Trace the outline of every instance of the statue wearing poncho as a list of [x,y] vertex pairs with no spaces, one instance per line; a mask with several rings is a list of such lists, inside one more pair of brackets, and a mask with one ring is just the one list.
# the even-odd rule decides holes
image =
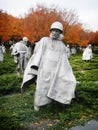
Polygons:
[[[63,104],[70,104],[73,97],[74,99],[75,95],[76,80],[71,67],[68,60],[66,52],[66,47],[62,41],[60,40],[62,39],[55,39],[51,38],[51,34],[50,37],[46,37],[42,38],[38,43],[37,42],[35,48],[34,53],[30,59],[26,68],[24,75],[23,82],[21,88],[25,87],[29,82],[31,83],[37,74],[36,87],[36,88],[34,100],[34,105],[38,106],[42,106],[47,104],[54,100]],[[35,67],[39,69],[34,69]]]

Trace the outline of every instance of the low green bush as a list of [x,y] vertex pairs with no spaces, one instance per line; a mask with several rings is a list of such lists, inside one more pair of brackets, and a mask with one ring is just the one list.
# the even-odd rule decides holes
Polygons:
[[6,74],[8,75],[4,75],[0,76],[0,95],[10,94],[18,92],[20,92],[21,85],[22,81],[22,76],[18,76],[15,74]]
[[17,119],[13,116],[7,113],[2,113],[4,112],[0,113],[0,130],[23,130],[23,125],[18,122],[18,120],[15,120]]
[[76,91],[76,99],[77,99],[79,103],[86,105],[88,105],[92,107],[92,105],[96,105],[97,108],[98,102],[98,83],[88,82],[84,82],[80,83],[78,86],[77,84]]
[[5,54],[4,57],[4,61],[2,62],[0,62],[0,75],[6,74],[13,73],[15,72],[16,64],[15,65],[13,57],[9,54]]
[[83,82],[84,81],[88,82],[91,81],[96,81],[98,76],[97,73],[98,75],[98,69],[93,69],[91,70],[77,71],[74,72],[74,73],[76,77],[77,81]]

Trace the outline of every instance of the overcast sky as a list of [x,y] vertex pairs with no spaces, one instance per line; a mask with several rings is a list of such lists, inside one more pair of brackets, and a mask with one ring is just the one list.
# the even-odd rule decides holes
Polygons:
[[7,12],[7,13],[18,17],[19,15],[23,16],[26,13],[28,13],[29,9],[32,8],[36,7],[36,4],[43,4],[47,7],[49,6],[50,8],[53,4],[54,5],[61,9],[74,10],[75,10],[76,13],[78,17],[80,23],[81,22],[83,24],[85,29],[88,29],[92,31],[98,31],[98,0],[0,0],[0,10],[3,10]]

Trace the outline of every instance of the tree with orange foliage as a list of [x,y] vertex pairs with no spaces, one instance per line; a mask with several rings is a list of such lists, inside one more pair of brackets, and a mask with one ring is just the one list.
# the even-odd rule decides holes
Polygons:
[[70,25],[71,26],[73,25],[78,22],[77,21],[75,14],[71,12],[67,12],[66,10],[60,11],[58,9],[58,11],[54,8],[46,9],[48,8],[46,8],[42,5],[38,5],[36,10],[32,9],[31,9],[29,14],[25,17],[25,25],[24,23],[25,35],[27,35],[31,41],[32,38],[32,41],[37,41],[42,37],[47,35],[47,36],[49,35],[49,31],[48,28],[50,27],[51,23],[53,23],[55,21],[59,21],[63,23],[64,27],[64,31],[66,34],[66,32]]
[[4,42],[5,41],[8,40],[10,37],[10,29],[11,25],[9,21],[9,15],[8,17],[7,13],[3,13],[2,9],[1,11],[0,9],[0,36]]
[[64,26],[64,37],[63,41],[66,43],[75,44],[81,45],[83,46],[87,44],[87,41],[92,42],[98,44],[97,39],[98,36],[97,32],[95,33],[87,31],[86,31],[82,28],[82,24],[78,22],[78,18],[74,10],[66,11],[66,9],[65,9],[62,11],[58,9],[56,8],[58,7],[47,8],[43,5],[39,4],[41,5],[37,5],[36,9],[32,8],[30,10],[28,14],[26,14],[24,18],[17,18],[7,14],[8,13],[4,13],[1,9],[0,14],[0,37],[5,41],[12,39],[19,39],[23,37],[24,36],[28,37],[28,38],[30,42],[34,42],[40,40],[41,37],[50,35],[49,34],[49,30],[48,29],[52,23],[56,21],[60,21]]
[[97,31],[94,33],[93,40],[94,45],[97,45],[98,47],[98,31]]

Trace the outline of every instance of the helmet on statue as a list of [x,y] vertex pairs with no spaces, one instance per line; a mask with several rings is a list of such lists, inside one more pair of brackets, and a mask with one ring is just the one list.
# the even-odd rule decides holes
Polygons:
[[52,30],[53,29],[57,29],[61,31],[62,33],[63,31],[63,27],[62,23],[59,22],[55,22],[51,25],[50,30],[51,32]]
[[26,42],[28,41],[28,38],[27,37],[23,37],[23,41]]

